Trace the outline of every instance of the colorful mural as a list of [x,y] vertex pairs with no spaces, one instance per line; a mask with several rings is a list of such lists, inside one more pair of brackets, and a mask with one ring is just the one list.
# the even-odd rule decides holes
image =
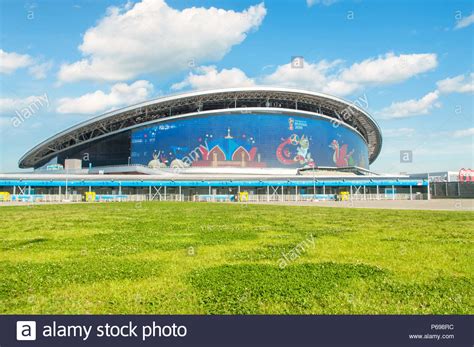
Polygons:
[[352,149],[349,153],[348,150],[348,145],[344,144],[340,146],[338,141],[337,140],[333,140],[330,145],[329,147],[333,149],[334,150],[333,157],[333,162],[337,167],[341,167],[354,166],[355,164],[354,160],[353,160],[352,156],[354,153],[354,149]]
[[174,120],[137,129],[132,132],[132,141],[131,157],[132,163],[147,165],[152,168],[179,167],[276,167],[280,168],[289,167],[297,168],[302,167],[329,166],[333,167],[356,166],[368,168],[368,152],[366,143],[359,135],[350,129],[342,126],[334,127],[331,122],[323,118],[311,118],[274,114],[247,114],[229,115],[221,115],[203,116]]
[[233,166],[256,167],[264,165],[256,160],[257,147],[255,145],[255,140],[251,136],[248,140],[244,134],[241,138],[234,138],[231,134],[230,126],[227,130],[227,135],[224,137],[211,140],[199,145],[199,151],[201,152],[201,156],[196,158],[192,164],[195,166]]

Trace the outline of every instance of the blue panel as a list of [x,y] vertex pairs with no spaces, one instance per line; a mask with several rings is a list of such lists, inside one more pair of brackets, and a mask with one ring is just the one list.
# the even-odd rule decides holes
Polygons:
[[293,187],[330,186],[336,187],[351,186],[412,186],[427,186],[427,181],[419,180],[388,180],[382,179],[380,180],[342,180],[320,181],[307,180],[307,181],[206,181],[113,181],[52,181],[30,180],[25,181],[21,180],[0,180],[0,186],[9,187],[17,186],[22,187],[66,187],[120,187],[148,187],[153,186],[158,187],[162,186],[173,187],[206,187],[210,186],[215,187],[230,187],[243,186],[256,187],[279,186]]
[[208,115],[169,121],[137,129],[132,132],[131,160],[133,164],[167,167],[183,165],[197,167],[209,166],[214,167],[264,167],[291,168],[319,166],[339,167],[354,166],[369,168],[368,149],[362,137],[354,131],[341,125],[337,126],[325,118],[314,118],[276,114],[239,114],[237,115]]

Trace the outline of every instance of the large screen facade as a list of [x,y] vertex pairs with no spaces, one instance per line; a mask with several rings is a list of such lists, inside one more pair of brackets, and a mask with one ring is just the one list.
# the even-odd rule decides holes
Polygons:
[[295,168],[321,166],[336,167],[357,166],[367,169],[369,165],[367,144],[358,133],[342,125],[337,126],[325,118],[320,118],[275,114],[233,114],[186,117],[155,124],[133,130],[131,137],[131,160],[133,164],[142,164],[153,168],[214,167],[281,168]]

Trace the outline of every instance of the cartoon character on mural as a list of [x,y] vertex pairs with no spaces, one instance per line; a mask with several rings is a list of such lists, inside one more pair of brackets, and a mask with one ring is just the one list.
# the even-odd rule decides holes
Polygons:
[[[315,166],[315,163],[309,151],[309,144],[310,146],[309,138],[304,135],[300,138],[297,134],[293,134],[286,139],[282,139],[282,143],[277,147],[276,154],[277,158],[282,164],[289,165],[293,165],[298,163],[301,165]],[[291,150],[290,151],[291,146],[296,147],[296,153],[294,156]]]
[[299,162],[301,164],[308,164],[312,162],[311,154],[309,151],[309,139],[303,135],[300,140],[299,142],[299,146],[297,148],[297,155],[295,156],[295,160]]
[[348,145],[344,143],[341,147],[338,142],[338,141],[334,139],[329,146],[331,148],[334,150],[333,158],[333,162],[337,165],[335,166],[339,167],[354,166],[354,161],[352,157],[354,150],[353,150],[348,153],[347,154],[348,149]]

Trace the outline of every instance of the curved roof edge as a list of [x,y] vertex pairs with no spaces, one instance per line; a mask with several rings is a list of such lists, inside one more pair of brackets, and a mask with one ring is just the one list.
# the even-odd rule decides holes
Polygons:
[[[101,122],[113,119],[128,112],[140,110],[149,107],[170,104],[166,107],[174,107],[173,103],[182,100],[190,99],[213,95],[239,93],[264,93],[293,94],[303,97],[325,100],[339,106],[344,106],[343,110],[349,108],[356,110],[362,118],[357,120],[363,120],[365,124],[360,124],[367,130],[368,136],[372,138],[366,138],[369,145],[369,150],[370,164],[376,159],[380,152],[382,144],[382,136],[381,131],[377,123],[368,112],[358,106],[354,102],[350,102],[341,98],[322,93],[293,88],[276,87],[266,86],[255,86],[251,87],[212,89],[195,91],[173,94],[156,98],[146,101],[107,112],[79,123],[60,132],[46,139],[31,149],[22,156],[19,161],[19,168],[25,168],[32,167],[45,158],[51,158],[55,155],[66,150],[69,146],[66,143],[63,148],[56,148],[52,152],[41,155],[41,152],[49,149],[56,142],[61,139],[66,140],[69,138],[81,144],[95,140],[99,136],[93,136],[94,129],[89,139],[79,139],[79,135],[73,136],[74,133],[92,126],[96,126],[100,128]],[[112,131],[105,129],[98,129],[104,135]],[[346,120],[339,117],[339,121],[343,123],[350,124]],[[119,130],[126,131],[128,127]]]

